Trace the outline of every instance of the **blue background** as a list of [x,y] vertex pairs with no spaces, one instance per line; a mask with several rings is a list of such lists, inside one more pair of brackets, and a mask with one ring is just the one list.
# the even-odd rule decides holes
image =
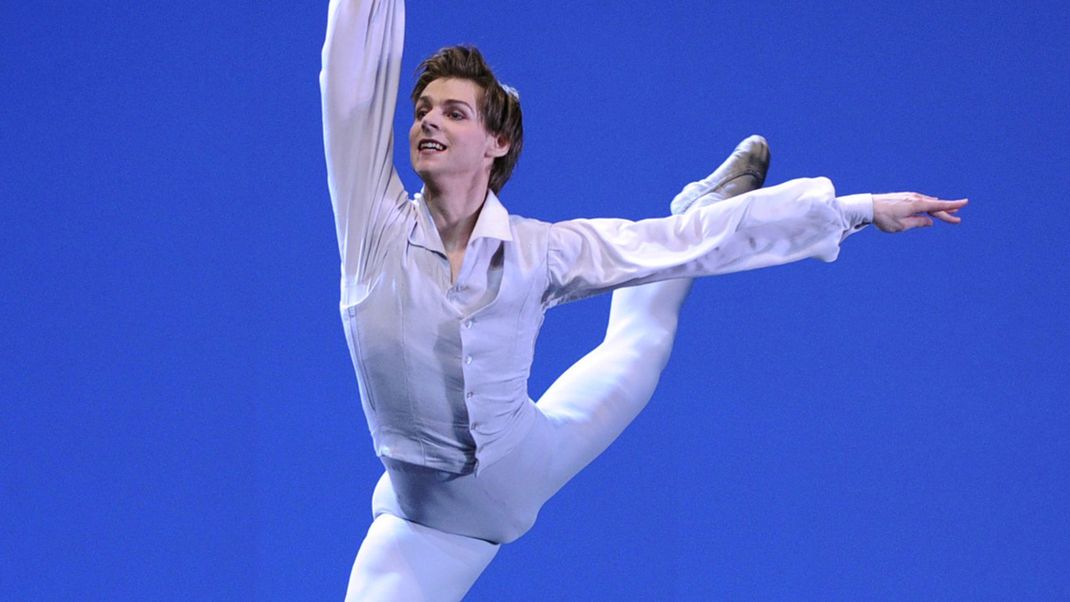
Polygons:
[[[409,6],[403,97],[418,59],[449,43],[475,42],[524,99],[526,152],[501,198],[512,212],[543,218],[662,215],[680,186],[709,172],[745,134],[763,133],[774,150],[769,184],[800,176],[829,175],[841,193],[904,190],[971,199],[962,223],[889,237],[870,229],[848,240],[836,264],[812,262],[699,282],[685,308],[674,357],[650,406],[613,447],[546,506],[534,531],[502,551],[469,596],[471,600],[948,599],[1070,599],[1070,432],[1067,202],[1070,129],[1070,9],[1061,2],[966,6],[970,3],[411,2]],[[0,389],[0,598],[7,600],[109,599],[341,600],[357,547],[370,521],[369,495],[381,468],[371,449],[338,314],[338,259],[323,160],[317,79],[327,2],[40,2],[5,2],[0,11],[2,218]],[[602,337],[608,297],[551,311],[540,341],[531,386],[534,396]],[[397,162],[410,191],[418,188],[400,136]],[[404,135],[412,110],[403,102],[395,126]]]

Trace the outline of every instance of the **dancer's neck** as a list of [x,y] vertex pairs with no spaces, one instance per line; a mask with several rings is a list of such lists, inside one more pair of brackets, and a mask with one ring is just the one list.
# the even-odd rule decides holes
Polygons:
[[474,229],[479,213],[488,194],[488,184],[486,179],[480,178],[475,181],[449,182],[425,182],[424,198],[428,206],[444,247],[447,253],[465,250]]

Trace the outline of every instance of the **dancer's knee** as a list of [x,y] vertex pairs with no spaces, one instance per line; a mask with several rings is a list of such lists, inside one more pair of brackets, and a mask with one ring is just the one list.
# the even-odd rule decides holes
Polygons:
[[647,323],[640,329],[627,328],[608,331],[602,344],[613,350],[616,354],[627,354],[636,365],[655,367],[659,373],[666,366],[670,357],[676,334],[676,322],[675,318],[671,320],[663,320],[657,323]]
[[675,338],[676,330],[676,321],[673,319],[673,323],[647,333],[641,344],[643,352],[648,361],[653,363],[663,369],[667,363],[670,357]]

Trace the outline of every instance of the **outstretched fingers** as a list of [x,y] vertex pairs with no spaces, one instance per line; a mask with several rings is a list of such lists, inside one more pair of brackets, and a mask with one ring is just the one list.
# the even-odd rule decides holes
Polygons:
[[931,197],[921,197],[916,203],[919,212],[932,213],[942,211],[956,211],[964,206],[968,203],[968,199],[950,200],[942,200]]
[[900,232],[914,228],[932,226],[934,219],[951,224],[957,224],[962,221],[955,213],[968,203],[968,199],[944,200],[914,192],[900,192],[902,193],[874,194],[874,222],[879,229],[885,232]]
[[901,223],[904,231],[915,228],[932,226],[933,220],[928,216],[923,214],[921,215],[909,216],[901,219]]
[[962,219],[952,214],[957,210],[951,210],[930,212],[929,215],[946,223],[957,224],[961,222]]
[[926,197],[919,203],[923,206],[921,210],[930,216],[946,223],[957,224],[961,222],[961,218],[953,214],[968,203],[968,199],[962,199],[950,201],[941,200],[931,197]]

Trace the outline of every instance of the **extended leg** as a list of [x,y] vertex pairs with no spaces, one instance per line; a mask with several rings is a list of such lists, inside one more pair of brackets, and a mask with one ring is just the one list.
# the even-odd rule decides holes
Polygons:
[[[602,343],[566,371],[539,400],[538,407],[555,425],[557,440],[551,459],[551,495],[609,446],[648,403],[669,357],[676,332],[679,311],[691,285],[691,280],[674,280],[614,291],[606,337]],[[672,212],[682,212],[756,189],[763,183],[769,160],[768,148],[763,138],[751,137],[744,140],[724,163],[706,179],[688,185],[672,202]]]
[[389,514],[381,514],[373,521],[356,557],[351,574],[345,600],[349,602],[411,602],[461,600],[465,594],[494,557],[501,546],[481,540],[446,533],[410,522]]
[[669,357],[676,332],[679,310],[691,286],[691,279],[660,282],[614,291],[606,337],[602,343],[572,366],[554,382],[538,402],[539,409],[556,424],[558,444],[552,456],[551,472],[554,492],[609,446],[645,406],[651,397]]

